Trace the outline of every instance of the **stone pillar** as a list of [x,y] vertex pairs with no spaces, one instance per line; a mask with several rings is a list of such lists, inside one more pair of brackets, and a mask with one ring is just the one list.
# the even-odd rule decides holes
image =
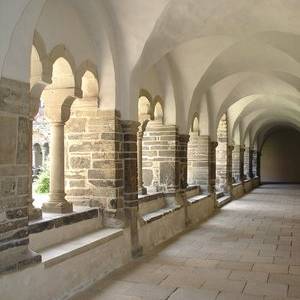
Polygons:
[[186,189],[188,185],[187,180],[187,176],[188,166],[187,155],[188,149],[189,135],[181,134],[179,134],[178,137],[177,156],[177,158],[179,162],[178,177],[179,175],[179,187],[182,191]]
[[200,135],[199,138],[199,183],[203,192],[208,193],[210,192],[210,183],[211,185],[210,179],[211,173],[210,175],[211,153],[211,146],[210,137],[207,135]]
[[29,178],[28,185],[28,216],[29,220],[31,220],[38,219],[42,217],[42,210],[33,206],[34,198],[33,200],[32,189],[32,141],[33,135],[32,131],[33,125],[33,120],[31,116],[29,119],[29,147],[28,151],[29,161],[30,166],[28,169],[29,172],[28,177]]
[[53,213],[67,213],[72,212],[73,208],[72,204],[65,199],[65,162],[64,139],[64,130],[65,122],[70,118],[70,109],[74,99],[70,97],[59,97],[57,98],[46,98],[45,105],[45,115],[51,126],[50,157],[50,186],[49,201],[43,204],[42,209],[44,212]]
[[143,137],[144,133],[142,128],[140,126],[137,135],[137,159],[138,169],[138,192],[140,195],[144,195],[147,194],[147,190],[143,185]]
[[235,182],[240,182],[242,179],[240,175],[240,147],[239,145],[235,145],[233,150],[232,153],[232,174]]
[[148,192],[177,192],[179,185],[178,176],[176,176],[176,170],[178,170],[178,162],[176,158],[177,144],[178,143],[177,136],[177,129],[175,125],[165,125],[160,121],[149,121],[146,130],[144,131],[143,144],[143,178],[144,184],[147,188]]
[[233,177],[232,174],[232,155],[234,148],[234,146],[230,145],[228,145],[227,150],[227,189],[230,194],[231,194],[232,190]]
[[243,182],[245,178],[244,171],[244,154],[245,148],[241,146],[240,149],[240,177],[242,182]]
[[198,132],[190,132],[190,137],[188,145],[188,150],[187,154],[188,160],[188,184],[191,185],[200,185],[201,179],[201,166],[200,168],[201,162],[201,161],[200,138]]
[[259,178],[260,176],[260,171],[261,167],[260,169],[261,161],[261,152],[257,151],[256,152],[256,174]]
[[176,177],[178,176],[179,177],[178,182],[179,180],[179,192],[181,197],[176,199],[181,200],[184,207],[185,217],[185,224],[188,225],[190,224],[190,220],[188,215],[187,206],[188,206],[186,194],[186,189],[188,185],[187,182],[187,174],[188,168],[187,155],[188,149],[189,135],[182,134],[178,134],[178,138],[177,149],[176,157],[178,161],[178,168],[176,171]]
[[249,169],[250,168],[249,165],[250,155],[250,151],[249,147],[245,147],[244,154],[244,175],[245,179],[246,179],[250,178]]
[[70,119],[66,125],[66,152],[67,156],[66,165],[66,191],[67,195],[66,199],[74,204],[93,207],[101,207],[112,214],[116,214],[118,209],[123,209],[123,159],[122,146],[123,134],[119,111],[111,110],[102,111],[97,108],[96,104],[88,106],[88,99],[85,98],[81,100],[77,99],[72,106],[72,111]]
[[217,139],[218,145],[218,146],[216,150],[216,187],[219,191],[223,191],[227,192],[227,172],[228,174],[227,168],[228,170],[227,161],[227,147],[228,143],[227,138],[227,118],[226,114],[224,114],[219,123],[219,125],[217,131],[218,141]]
[[124,168],[124,198],[125,214],[129,223],[130,231],[131,238],[132,256],[135,257],[142,255],[142,246],[140,245],[138,231],[138,201],[137,170],[137,135],[138,127],[139,123],[134,121],[122,121],[123,135],[123,146]]
[[0,81],[0,129],[0,202],[0,273],[19,270],[41,261],[41,256],[31,251],[28,247],[29,242],[28,231],[28,211],[29,187],[31,183],[31,173],[32,163],[30,159],[31,145],[31,126],[29,90],[29,84],[9,79],[1,78]]
[[42,144],[42,166],[45,167],[46,165],[49,152],[49,149],[46,145],[45,143],[43,146]]
[[215,196],[216,188],[216,149],[218,145],[218,143],[214,141],[211,141],[209,144],[209,164],[208,191],[211,194]]
[[[31,158],[32,164],[36,170],[37,167],[38,168],[39,168],[39,164],[38,161],[39,161],[38,157],[40,154],[38,148],[34,146],[32,146],[32,150]],[[32,141],[31,140],[31,145],[32,145]],[[32,120],[31,123],[32,125]]]
[[250,178],[253,178],[254,176],[253,168],[253,164],[254,150],[252,149],[250,149],[249,154],[249,174]]

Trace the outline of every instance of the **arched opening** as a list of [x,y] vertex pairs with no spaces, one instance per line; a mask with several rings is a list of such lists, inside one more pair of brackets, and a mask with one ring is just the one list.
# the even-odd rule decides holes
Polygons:
[[228,142],[228,134],[227,129],[228,131],[227,122],[227,115],[225,114],[224,113],[219,122],[217,130],[217,142],[218,144],[216,150],[216,190],[220,192],[226,192],[228,191],[227,182],[227,154],[228,148],[227,150]]
[[[37,114],[34,123],[35,136],[43,136],[44,138],[40,144],[47,145],[47,148],[43,149],[44,155],[50,150],[49,163],[48,163],[48,156],[41,160],[45,163],[37,181],[37,186],[33,188],[35,192],[34,196],[38,203],[38,205],[42,205],[43,211],[50,213],[64,213],[72,211],[72,205],[65,200],[65,162],[64,131],[65,123],[68,119],[70,115],[70,109],[74,99],[74,87],[75,83],[72,69],[66,59],[62,57],[58,57],[53,63],[52,72],[52,83],[41,90],[40,96],[37,100],[41,103]],[[48,194],[50,196],[44,197]]]
[[163,111],[161,103],[157,102],[155,105],[154,110],[154,120],[157,121],[161,121],[162,123],[163,119]]
[[288,127],[278,127],[267,136],[261,149],[260,165],[261,171],[261,181],[264,183],[300,183],[300,158],[299,154],[300,144],[300,132],[294,128]]

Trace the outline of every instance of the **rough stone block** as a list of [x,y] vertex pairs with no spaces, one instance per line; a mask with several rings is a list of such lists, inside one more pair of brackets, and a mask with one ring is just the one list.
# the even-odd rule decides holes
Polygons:
[[17,133],[17,119],[12,117],[9,117],[1,116],[0,121],[0,154],[1,152],[0,159],[0,164],[11,164],[15,162],[16,155],[16,151],[17,139],[16,141]]

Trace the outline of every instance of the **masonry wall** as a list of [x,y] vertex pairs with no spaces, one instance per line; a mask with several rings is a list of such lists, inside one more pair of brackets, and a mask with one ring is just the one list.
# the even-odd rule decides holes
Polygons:
[[177,141],[177,130],[175,125],[164,125],[158,121],[150,121],[144,133],[143,142],[143,179],[144,185],[148,190],[150,192],[155,192],[172,190],[175,191],[179,184],[176,172],[179,172],[178,161],[176,161]]
[[115,111],[101,111],[96,108],[89,109],[79,105],[72,111],[71,117],[66,126],[66,140],[65,144],[66,150],[66,185],[67,199],[79,205],[97,206],[105,208],[111,208],[115,209],[122,206],[123,196],[123,185],[122,181],[123,175],[123,169],[121,153],[122,141],[122,131],[120,123],[120,114]]
[[300,157],[299,153],[300,145],[300,133],[293,129],[282,129],[275,132],[265,141],[261,153],[261,182],[285,182],[289,183],[296,182],[300,183]]

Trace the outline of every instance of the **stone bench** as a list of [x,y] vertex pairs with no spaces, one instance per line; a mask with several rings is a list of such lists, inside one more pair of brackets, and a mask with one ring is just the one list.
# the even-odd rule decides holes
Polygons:
[[169,203],[166,199],[166,195],[163,193],[153,193],[155,194],[145,195],[139,196],[139,205],[140,223],[141,225],[149,223],[159,219],[166,215],[171,213],[179,209],[180,209],[181,205],[177,204],[176,201],[169,201]]

